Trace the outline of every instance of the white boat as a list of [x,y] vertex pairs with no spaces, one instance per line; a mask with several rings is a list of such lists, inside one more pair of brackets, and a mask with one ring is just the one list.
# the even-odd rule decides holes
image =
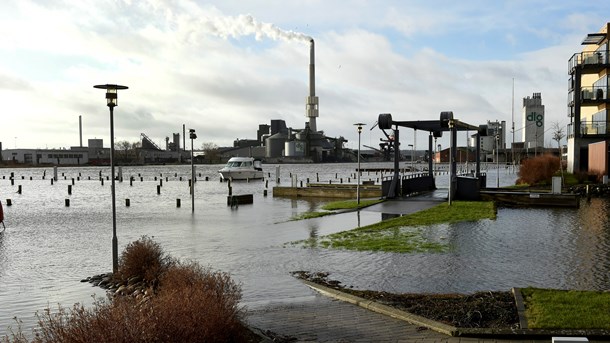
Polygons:
[[262,162],[260,160],[249,157],[232,157],[223,168],[219,170],[220,177],[226,180],[229,179],[237,180],[254,179],[258,179],[263,178]]

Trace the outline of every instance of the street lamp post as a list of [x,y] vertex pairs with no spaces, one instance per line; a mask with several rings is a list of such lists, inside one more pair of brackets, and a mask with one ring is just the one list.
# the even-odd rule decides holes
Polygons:
[[497,177],[497,188],[499,188],[499,137],[498,133],[495,137],[496,145],[496,159]]
[[412,144],[408,144],[408,148],[409,146],[411,149],[411,173],[415,172],[414,171],[414,145]]
[[115,178],[114,151],[114,135],[113,110],[115,106],[118,106],[118,101],[117,94],[118,90],[128,89],[128,87],[114,84],[106,84],[104,85],[95,85],[94,88],[102,89],[106,89],[106,98],[110,113],[110,153],[111,175],[112,176],[111,183],[112,214],[112,224],[113,228],[112,247],[113,273],[116,273],[118,269],[118,243],[116,231],[116,211]]
[[361,173],[360,168],[360,151],[361,137],[362,127],[367,124],[361,123],[356,123],[355,126],[357,126],[358,138],[358,152],[357,159],[358,163],[357,174],[357,204],[359,208],[360,202],[360,177]]
[[197,136],[194,129],[189,129],[189,131],[191,142],[191,189],[192,209],[192,213],[194,213],[195,206],[194,203],[195,196],[194,195],[195,173],[194,168],[194,161],[193,144],[193,140],[197,138]]

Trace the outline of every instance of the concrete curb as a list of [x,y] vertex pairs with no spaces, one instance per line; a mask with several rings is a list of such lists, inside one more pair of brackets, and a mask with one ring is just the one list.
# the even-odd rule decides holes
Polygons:
[[423,326],[429,329],[448,335],[453,336],[456,329],[455,327],[444,324],[416,315],[381,304],[330,288],[306,280],[302,280],[306,285],[322,294],[330,297],[339,300],[354,304],[364,308],[408,322],[415,325]]
[[610,338],[610,330],[596,329],[575,330],[569,329],[564,330],[522,329],[469,328],[459,328],[428,319],[420,316],[385,305],[324,286],[306,280],[302,280],[307,286],[320,293],[326,296],[362,307],[409,323],[427,328],[431,330],[451,336],[486,337],[494,336],[498,337],[517,336],[521,338],[528,337],[534,337],[539,338],[557,336],[573,336],[602,338],[606,339]]
[[520,288],[512,288],[511,290],[513,294],[516,306],[519,319],[519,324],[521,329],[528,329],[528,325],[526,316],[525,315],[525,310],[524,301],[521,293]]

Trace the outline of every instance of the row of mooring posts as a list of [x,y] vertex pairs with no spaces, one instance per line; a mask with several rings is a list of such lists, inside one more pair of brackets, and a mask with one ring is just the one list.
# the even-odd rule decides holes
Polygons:
[[[121,168],[119,166],[119,172],[115,175],[115,179],[123,183],[123,177]],[[72,182],[76,181],[80,181],[83,177],[81,171],[76,178],[72,177]],[[15,172],[11,172],[9,178],[13,183],[15,179],[16,181]],[[154,176],[154,180],[156,181],[163,178],[162,172],[159,176]],[[178,177],[178,173],[174,173],[174,177],[179,179],[181,181],[183,180],[183,176]],[[103,179],[102,172],[101,169],[98,173],[98,179]],[[69,178],[64,173],[60,173],[64,180],[66,180]],[[44,169],[43,174],[41,179],[44,180],[46,179],[46,171]],[[50,180],[53,181],[58,181],[59,177],[56,175]],[[138,172],[138,177],[142,181],[144,181],[144,177]],[[25,180],[27,176],[21,175],[21,179]],[[29,176],[29,180],[34,180],[34,176]],[[110,176],[105,176],[105,180],[110,180]],[[130,176],[130,180],[135,180],[135,176]],[[170,181],[169,176],[165,176],[166,181]],[[209,176],[206,176],[204,180],[209,181]],[[202,173],[198,173],[198,177],[202,178]],[[6,175],[2,175],[2,179],[6,179]],[[91,180],[91,176],[87,176],[87,180]],[[56,172],[53,174],[57,174]]]
[[[178,198],[176,200],[176,207],[179,208],[181,207],[181,200],[182,199]],[[65,207],[70,207],[70,200],[71,199],[67,198],[65,200]],[[131,199],[127,198],[125,200],[125,207],[130,207],[130,200]],[[6,199],[6,202],[7,206],[11,206],[12,204],[12,200],[10,199]]]

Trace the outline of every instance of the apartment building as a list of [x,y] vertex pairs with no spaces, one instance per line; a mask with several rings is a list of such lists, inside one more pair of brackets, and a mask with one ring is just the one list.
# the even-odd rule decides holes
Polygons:
[[[568,106],[568,114],[570,121],[567,132],[568,143],[567,166],[569,172],[588,172],[591,158],[598,162],[600,158],[604,159],[607,173],[608,169],[608,145],[610,141],[610,135],[608,110],[610,101],[608,90],[610,65],[609,60],[609,53],[610,23],[606,23],[599,32],[588,34],[582,42],[583,48],[582,52],[576,53],[569,59],[568,67],[569,79]],[[588,149],[591,144],[605,142],[605,153],[599,153],[600,149]],[[595,151],[595,156],[590,154]]]

